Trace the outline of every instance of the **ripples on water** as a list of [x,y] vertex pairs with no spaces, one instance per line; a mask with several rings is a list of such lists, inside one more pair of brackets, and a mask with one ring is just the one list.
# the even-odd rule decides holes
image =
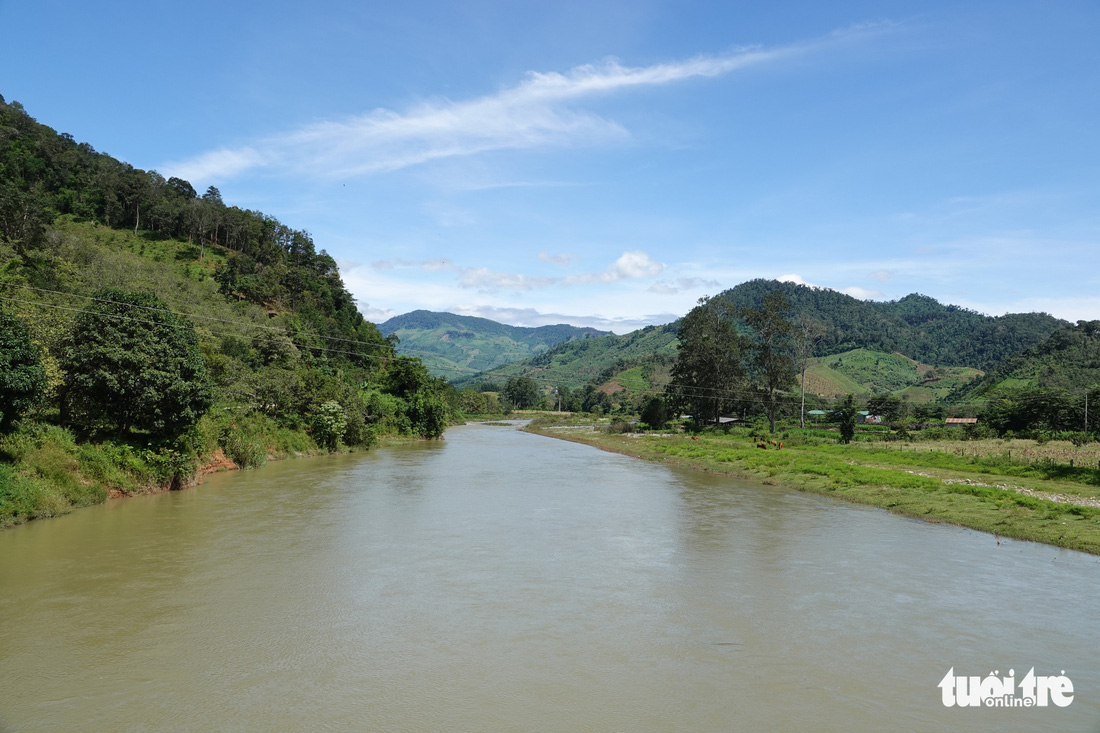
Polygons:
[[[219,475],[195,490],[115,502],[0,533],[0,726],[5,730],[686,730],[1100,730],[1100,648],[1100,560],[1093,556],[907,520],[873,510],[721,477],[684,472],[500,427],[470,426],[449,431],[446,441],[379,449],[368,454],[276,463],[261,470]],[[937,684],[951,666],[958,674],[985,675],[994,669],[1055,674],[1065,669],[1077,692],[1066,709],[966,710],[943,708]]]

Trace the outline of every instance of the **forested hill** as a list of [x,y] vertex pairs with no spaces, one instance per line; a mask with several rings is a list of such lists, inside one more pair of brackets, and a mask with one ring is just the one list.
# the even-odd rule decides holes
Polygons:
[[397,353],[419,357],[434,374],[455,381],[473,374],[544,352],[557,344],[574,339],[608,335],[609,332],[560,324],[537,327],[516,327],[483,318],[422,310],[418,310],[392,318],[378,326],[384,335],[396,334],[399,339]]
[[817,344],[815,355],[824,356],[861,348],[890,353],[896,352],[921,362],[938,366],[961,366],[989,370],[1013,355],[1038,344],[1066,322],[1044,313],[1011,314],[993,317],[953,305],[943,305],[931,297],[915,294],[889,302],[863,301],[833,290],[759,279],[744,283],[718,295],[736,307],[758,308],[767,294],[777,290],[782,291],[790,304],[790,316],[796,319],[803,315],[816,320],[825,327],[824,335]]
[[[860,349],[888,354],[899,353],[918,362],[939,367],[965,367],[988,371],[1016,353],[1035,346],[1066,322],[1042,313],[1016,314],[990,317],[957,306],[943,305],[931,297],[915,294],[890,302],[863,301],[837,291],[762,279],[745,282],[716,296],[737,308],[759,308],[765,296],[779,289],[791,304],[787,316],[796,321],[804,317],[820,324],[823,336],[815,343],[814,356],[824,357]],[[621,336],[605,336],[582,343],[564,343],[545,353],[463,381],[467,383],[525,375],[541,377],[548,383],[575,387],[589,380],[609,380],[619,372],[651,363],[658,363],[675,355],[677,322],[654,330],[652,327]]]
[[970,400],[1014,390],[1050,390],[1079,393],[1100,383],[1100,321],[1080,321],[1075,325],[1067,325],[1059,328],[1040,344],[1010,358],[981,378],[959,390],[951,399]]
[[108,490],[133,491],[187,479],[204,462],[221,453],[241,466],[261,464],[267,457],[368,445],[380,434],[439,436],[452,413],[456,393],[415,359],[399,356],[377,328],[361,316],[332,259],[306,232],[285,225],[272,216],[226,204],[214,186],[200,196],[189,182],[137,169],[34,120],[19,104],[0,101],[0,526],[104,499]]

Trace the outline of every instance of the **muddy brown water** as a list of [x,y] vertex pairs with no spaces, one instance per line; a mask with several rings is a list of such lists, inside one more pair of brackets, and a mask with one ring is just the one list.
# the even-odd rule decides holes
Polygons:
[[[1100,557],[908,519],[775,487],[677,470],[507,428],[473,425],[450,430],[443,442],[381,448],[366,454],[280,462],[252,471],[219,474],[192,490],[116,501],[0,533],[0,731],[382,730],[407,731],[1100,730]],[[1075,688],[1069,707],[946,708],[937,686],[951,667],[957,675],[1066,674]]]

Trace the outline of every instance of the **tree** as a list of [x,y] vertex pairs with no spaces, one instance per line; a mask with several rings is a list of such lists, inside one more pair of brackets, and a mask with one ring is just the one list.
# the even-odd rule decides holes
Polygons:
[[26,328],[20,319],[7,313],[0,313],[0,432],[8,432],[16,420],[38,401],[46,385],[45,371],[41,365],[38,351],[32,342]]
[[794,329],[785,314],[789,307],[788,301],[781,291],[776,290],[765,296],[759,309],[743,308],[740,312],[741,317],[755,332],[751,372],[763,397],[771,431],[774,435],[779,392],[790,387],[795,382],[795,365],[791,342]]
[[841,442],[845,444],[850,443],[854,436],[857,412],[852,395],[850,393],[838,407],[833,410],[829,416],[830,421],[838,422],[841,435]]
[[556,389],[557,398],[556,405],[556,409],[559,411],[569,411],[572,399],[572,394],[567,385],[559,385]]
[[447,425],[448,412],[446,403],[437,395],[424,391],[415,394],[409,402],[408,416],[414,431],[423,437],[431,439],[438,439],[443,434]]
[[734,329],[730,311],[725,302],[705,296],[681,321],[678,332],[679,342],[677,359],[671,373],[670,394],[674,396],[678,407],[690,409],[697,425],[709,420],[717,421],[723,407],[729,403],[732,392],[744,381],[745,375],[742,359],[745,343],[743,337]]
[[347,428],[348,422],[344,410],[336,400],[329,400],[322,404],[314,417],[314,436],[318,444],[329,450],[336,450]]
[[886,394],[872,396],[868,401],[867,406],[868,411],[872,414],[880,417],[887,422],[893,422],[898,419],[905,416],[905,409],[907,405],[898,397]]
[[533,407],[538,403],[540,395],[538,387],[535,381],[529,377],[510,377],[503,391],[503,395],[511,402],[516,409],[523,409]]
[[801,375],[800,422],[800,428],[805,428],[805,396],[806,374],[809,360],[813,354],[817,342],[825,336],[825,326],[819,321],[804,314],[797,318],[794,324],[794,345],[797,362]]
[[174,438],[193,426],[212,404],[212,389],[191,323],[168,311],[163,301],[153,295],[107,289],[96,292],[93,301],[78,316],[60,364],[66,373],[62,403],[63,419],[88,431],[112,427],[123,435],[133,428],[148,432],[151,438]]
[[641,413],[640,418],[642,422],[651,427],[656,428],[663,426],[668,418],[668,412],[664,401],[661,397],[654,396],[648,400]]

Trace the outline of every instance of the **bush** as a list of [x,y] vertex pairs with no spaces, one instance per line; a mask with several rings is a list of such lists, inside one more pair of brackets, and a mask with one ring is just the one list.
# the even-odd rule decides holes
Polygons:
[[46,386],[46,373],[41,365],[37,349],[31,341],[26,328],[20,319],[0,311],[0,432],[8,432],[18,418],[36,403]]
[[233,425],[222,438],[221,444],[226,457],[241,468],[259,467],[266,464],[266,451],[258,436],[238,431]]
[[313,421],[314,437],[318,444],[329,450],[336,450],[342,439],[347,426],[347,420],[343,409],[336,401],[330,400],[321,405]]

